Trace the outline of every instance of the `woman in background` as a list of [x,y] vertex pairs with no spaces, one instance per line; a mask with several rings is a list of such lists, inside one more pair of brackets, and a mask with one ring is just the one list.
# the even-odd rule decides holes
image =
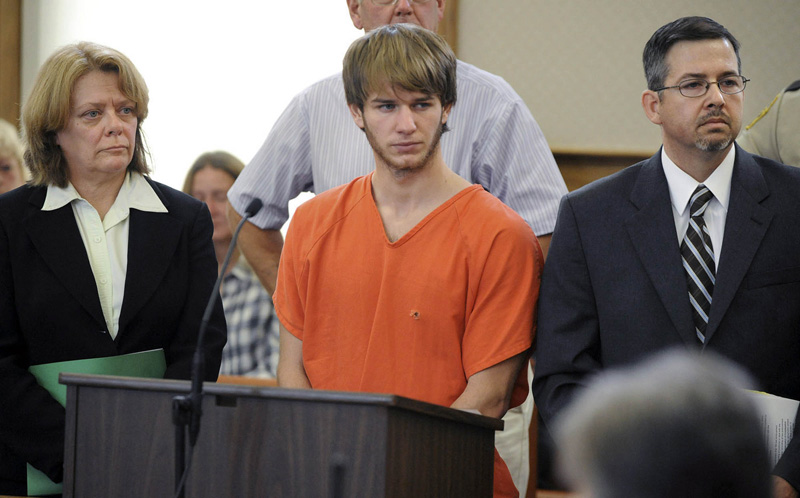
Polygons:
[[[23,110],[25,161],[33,176],[29,184],[0,198],[0,494],[26,494],[25,461],[57,483],[62,480],[65,410],[27,370],[34,365],[163,349],[166,361],[166,377],[188,379],[201,319],[217,275],[211,236],[213,228],[207,208],[197,200],[147,178],[148,166],[140,127],[148,112],[148,89],[132,61],[116,50],[82,41],[57,50],[42,66]],[[226,335],[222,306],[218,305],[211,317],[205,342],[206,380],[215,380]]]
[[[228,327],[228,340],[223,350],[220,375],[241,375],[274,378],[276,374],[279,345],[279,328],[271,298],[239,251],[235,249],[221,287],[221,297]],[[183,191],[207,204],[214,224],[213,240],[219,269],[220,269],[232,240],[232,232],[226,217],[227,193],[244,167],[243,163],[230,153],[219,151],[204,153],[196,159],[186,176]]]
[[22,147],[16,127],[4,120],[0,118],[0,195],[23,185],[25,178],[23,167]]

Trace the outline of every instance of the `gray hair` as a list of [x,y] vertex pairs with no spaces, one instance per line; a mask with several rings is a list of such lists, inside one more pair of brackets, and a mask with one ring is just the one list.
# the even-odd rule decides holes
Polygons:
[[754,406],[743,389],[754,385],[748,375],[728,361],[707,353],[701,356],[683,351],[670,351],[631,368],[601,373],[556,422],[554,434],[559,452],[559,468],[568,482],[598,498],[666,498],[679,496],[683,498],[768,498],[771,492],[770,470],[766,444]]

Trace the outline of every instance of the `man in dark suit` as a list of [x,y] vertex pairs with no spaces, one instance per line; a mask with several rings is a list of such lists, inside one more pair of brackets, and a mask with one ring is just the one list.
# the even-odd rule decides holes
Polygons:
[[[643,58],[648,85],[641,102],[648,118],[662,129],[663,148],[651,158],[570,194],[563,198],[542,281],[539,310],[534,397],[548,425],[596,372],[605,368],[627,364],[667,348],[683,344],[686,348],[715,351],[737,362],[753,375],[762,390],[786,397],[800,399],[800,170],[747,153],[733,143],[741,127],[743,93],[747,80],[741,76],[738,41],[723,27],[709,18],[682,18],[659,28],[646,45]],[[800,438],[794,438],[773,471],[777,496],[796,496],[800,483]]]

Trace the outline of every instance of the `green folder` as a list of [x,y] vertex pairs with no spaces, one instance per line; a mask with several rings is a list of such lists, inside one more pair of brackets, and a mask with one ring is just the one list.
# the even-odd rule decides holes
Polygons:
[[[36,378],[40,385],[46,389],[62,406],[66,406],[66,386],[59,383],[58,379],[61,372],[153,378],[162,378],[166,370],[166,362],[163,349],[147,351],[115,356],[68,361],[30,366],[29,370]],[[62,493],[62,484],[53,483],[45,474],[28,464],[27,469],[27,495],[32,496],[58,494]]]

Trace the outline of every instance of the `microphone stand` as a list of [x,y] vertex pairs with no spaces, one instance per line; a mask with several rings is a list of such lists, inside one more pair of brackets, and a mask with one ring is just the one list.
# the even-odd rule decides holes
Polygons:
[[[173,397],[172,412],[172,418],[175,429],[175,498],[185,498],[185,482],[191,465],[193,450],[199,435],[203,393],[202,388],[205,363],[203,349],[205,334],[216,301],[219,296],[221,283],[224,277],[237,242],[239,233],[246,221],[260,210],[263,204],[260,199],[254,198],[248,205],[243,216],[235,230],[221,269],[204,312],[199,329],[197,344],[193,358],[191,377],[191,390],[189,395],[180,395]],[[185,465],[186,455],[186,437],[187,429],[189,442],[189,465]]]

